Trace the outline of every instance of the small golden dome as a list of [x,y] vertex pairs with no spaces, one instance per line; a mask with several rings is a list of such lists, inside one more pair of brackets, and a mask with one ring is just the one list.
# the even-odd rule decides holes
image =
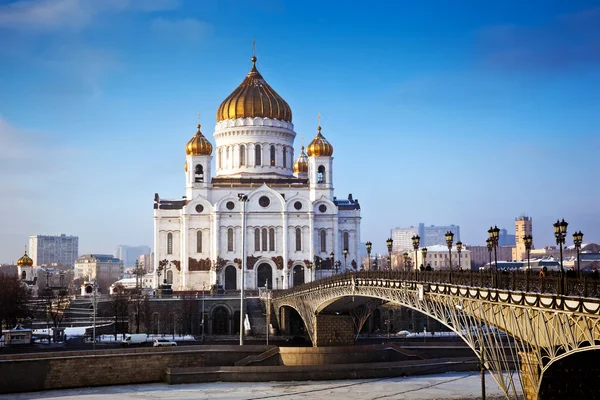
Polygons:
[[292,114],[291,109],[287,102],[274,91],[263,78],[256,68],[256,57],[252,57],[252,66],[251,70],[243,81],[220,105],[217,112],[217,122],[228,119],[243,118],[249,117],[253,118],[257,117],[275,119],[290,122],[292,122]]
[[186,145],[186,155],[193,155],[197,156],[202,155],[211,155],[212,151],[212,145],[201,132],[200,129],[201,125],[198,123],[196,134],[192,138]]
[[294,164],[293,168],[293,172],[296,173],[308,173],[308,158],[304,150],[304,146],[302,146],[300,155],[297,158]]
[[23,256],[19,259],[18,258],[17,265],[20,266],[32,266],[33,264],[33,260],[28,256],[26,251],[25,251]]
[[316,156],[332,156],[333,152],[333,146],[322,136],[321,132],[321,128],[319,125],[318,129],[318,133],[316,137],[310,143],[307,148],[307,152],[309,157]]

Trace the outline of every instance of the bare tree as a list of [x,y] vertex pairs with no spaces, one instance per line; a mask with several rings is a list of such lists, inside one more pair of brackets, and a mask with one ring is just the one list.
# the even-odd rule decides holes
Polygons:
[[52,327],[58,328],[67,315],[70,307],[70,296],[68,291],[64,289],[54,290],[50,288],[47,288],[42,291],[38,297],[42,300],[44,305],[46,316],[52,323]]
[[17,277],[0,274],[0,336],[2,333],[2,326],[4,321],[6,326],[12,327],[16,324],[18,320],[29,315],[30,311],[28,306],[31,295],[27,287],[21,283]]
[[194,316],[196,313],[196,305],[197,301],[193,296],[189,295],[181,296],[181,305],[177,313],[179,318],[178,318],[181,322],[182,331],[181,333],[185,335],[189,334],[193,334],[193,324]]
[[125,323],[124,323],[128,318],[129,299],[126,293],[123,285],[118,284],[113,288],[113,292],[111,304],[111,308],[114,316],[115,328],[114,332],[115,340],[117,340],[117,335],[125,333],[124,327]]

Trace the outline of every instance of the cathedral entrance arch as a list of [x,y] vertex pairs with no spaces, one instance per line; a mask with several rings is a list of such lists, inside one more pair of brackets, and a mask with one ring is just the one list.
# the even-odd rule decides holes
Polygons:
[[293,287],[295,287],[301,285],[305,283],[304,274],[305,274],[304,267],[301,265],[295,265],[293,269]]
[[272,289],[273,280],[272,273],[272,266],[267,263],[263,263],[258,266],[257,271],[257,287],[263,288],[268,282],[268,289]]
[[213,311],[212,324],[212,334],[229,334],[229,314],[228,310],[224,307],[218,307]]
[[226,267],[225,272],[225,285],[224,289],[227,290],[237,290],[237,274],[236,267],[231,265],[230,265]]

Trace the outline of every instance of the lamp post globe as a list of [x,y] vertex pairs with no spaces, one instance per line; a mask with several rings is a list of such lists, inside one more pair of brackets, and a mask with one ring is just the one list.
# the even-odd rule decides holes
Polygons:
[[392,271],[392,254],[393,244],[393,240],[392,238],[388,238],[386,241],[386,243],[388,251],[389,259],[388,270]]
[[573,233],[573,239],[575,248],[577,252],[577,272],[579,278],[580,276],[580,251],[582,243],[583,237],[583,233],[580,231]]
[[[330,268],[333,268],[334,266],[334,254],[332,251],[329,256],[330,260]],[[336,272],[337,274],[337,269]]]

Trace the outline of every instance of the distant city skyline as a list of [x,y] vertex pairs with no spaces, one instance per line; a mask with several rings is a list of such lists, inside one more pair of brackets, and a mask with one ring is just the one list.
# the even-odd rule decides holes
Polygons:
[[600,136],[600,60],[598,53],[600,8],[596,1],[508,1],[491,4],[476,1],[368,3],[358,7],[312,1],[293,3],[275,1],[235,2],[169,0],[120,2],[21,0],[0,4],[0,57],[0,183],[3,189],[0,211],[0,262],[17,261],[31,234],[68,232],[79,237],[79,253],[112,253],[120,243],[152,243],[152,200],[159,187],[163,198],[183,197],[185,144],[194,133],[199,113],[205,136],[214,144],[213,133],[217,108],[249,69],[254,37],[260,73],[292,107],[295,132],[294,157],[316,132],[319,112],[324,134],[334,147],[335,193],[350,193],[361,202],[361,242],[372,241],[374,252],[386,253],[385,244],[391,229],[421,221],[460,225],[463,244],[484,245],[490,225],[513,231],[515,217],[524,213],[534,219],[533,238],[536,247],[555,245],[552,223],[563,218],[569,223],[567,244],[572,244],[572,232],[582,230],[585,242],[600,242],[600,186],[594,184]]

